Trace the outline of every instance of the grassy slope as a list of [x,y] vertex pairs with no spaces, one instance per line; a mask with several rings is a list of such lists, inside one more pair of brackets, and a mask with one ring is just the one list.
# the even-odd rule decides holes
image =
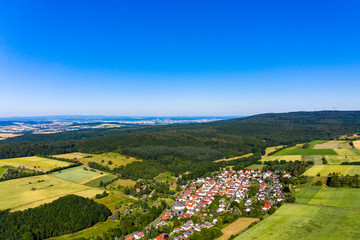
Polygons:
[[[50,202],[62,196],[69,194],[74,194],[86,197],[94,197],[97,193],[101,193],[101,190],[92,188],[82,185],[67,181],[47,175],[40,176],[37,176],[17,179],[0,182],[0,210],[11,209],[22,210],[31,207],[39,206],[44,203]],[[35,191],[31,190],[36,187]],[[43,180],[43,182],[37,182]]]
[[111,181],[117,178],[116,176],[112,175],[108,174],[110,175],[106,175],[96,179],[90,181],[84,184],[87,186],[92,187],[100,187],[100,182],[102,181],[104,183]]
[[296,204],[284,204],[277,212],[237,237],[236,240],[255,239],[263,240],[270,239],[282,240],[295,239],[357,239],[360,234],[360,221],[358,221],[358,216],[360,213],[360,209],[355,210],[351,209],[338,208]]

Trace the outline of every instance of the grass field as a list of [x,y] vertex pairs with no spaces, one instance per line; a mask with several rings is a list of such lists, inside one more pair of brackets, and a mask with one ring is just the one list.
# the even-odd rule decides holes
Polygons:
[[215,162],[229,161],[237,159],[245,158],[249,157],[253,155],[253,153],[250,153],[246,154],[239,156],[231,158],[226,158],[213,161]]
[[116,176],[109,174],[107,175],[105,175],[90,181],[84,184],[87,186],[92,187],[100,187],[100,182],[102,181],[104,183],[109,182],[117,178]]
[[[99,154],[92,154],[82,153],[74,152],[76,153],[71,153],[58,155],[54,155],[54,157],[73,159],[76,158],[80,161],[86,165],[90,162],[95,162],[105,166],[107,166],[111,169],[121,166],[123,166],[135,161],[139,161],[140,160],[134,158],[125,156],[120,154],[111,152],[107,153]],[[112,164],[108,164],[111,160]]]
[[360,162],[360,156],[352,156],[334,155],[326,155],[325,157],[329,165],[330,164],[339,165],[343,162]]
[[278,152],[271,156],[293,155],[339,155],[334,150],[330,149],[313,149],[309,148],[305,149],[298,147],[291,147],[282,150]]
[[258,164],[254,164],[252,165],[251,165],[247,167],[246,168],[246,169],[253,170],[261,170],[265,165]]
[[339,155],[346,155],[355,156],[353,155],[357,156],[355,155],[359,156],[360,154],[360,150],[359,150],[355,148],[350,148],[352,149],[334,149],[335,152]]
[[135,186],[136,182],[130,179],[119,179],[115,181],[106,187],[112,188],[111,187],[115,188],[120,185],[121,186],[126,187],[128,187],[126,186],[131,187]]
[[268,161],[273,161],[277,160],[279,161],[284,160],[288,162],[291,161],[302,161],[302,156],[300,155],[280,155],[282,156],[275,155],[277,156],[273,155],[262,159],[261,161],[263,162]]
[[154,180],[159,181],[166,181],[164,182],[172,181],[176,181],[176,179],[172,173],[168,172],[164,172],[162,173],[161,173],[157,176],[154,178]]
[[[317,165],[321,165],[323,164],[322,161],[322,156],[318,155],[304,155],[303,157],[303,161],[307,161],[306,162],[310,161],[315,162],[313,163]],[[330,155],[328,156],[332,156],[334,155]],[[336,156],[335,154],[334,156]]]
[[301,191],[296,193],[296,203],[301,204],[306,204],[320,191],[321,187],[304,187],[306,188],[301,189]]
[[312,205],[292,204],[286,204],[281,207],[272,215],[254,226],[238,236],[236,240],[254,239],[261,240],[274,239],[278,240],[299,239],[358,239],[360,232],[360,221],[357,219],[360,213],[360,209],[352,209],[329,207],[325,207]]
[[99,199],[95,199],[95,201],[104,205],[109,208],[112,212],[125,210],[128,206],[134,202],[134,200],[127,197],[121,193],[117,192],[110,192],[108,196],[104,198]]
[[53,169],[57,167],[64,167],[70,165],[70,163],[51,159],[34,156],[30,157],[15,158],[5,159],[1,159],[0,162],[0,166],[10,166],[18,168],[19,167],[24,167],[27,169],[41,171],[47,171]]
[[279,145],[281,146],[267,147],[265,150],[265,155],[262,156],[262,158],[265,158],[266,157],[271,153],[283,147],[283,145]]
[[[64,180],[48,175],[40,175],[42,176],[37,176],[17,179],[0,182],[0,210],[8,209],[17,210],[21,210],[36,206],[53,201],[62,196],[69,194],[74,194],[86,197],[94,197],[98,193],[103,192],[99,189],[96,189]],[[37,188],[34,190],[31,188]]]
[[108,229],[113,228],[114,228],[117,226],[118,222],[113,221],[109,219],[104,222],[97,223],[96,225],[92,227],[73,234],[65,235],[64,235],[60,237],[51,238],[49,239],[56,240],[68,240],[80,238],[89,238],[99,236],[101,236],[104,231],[105,233]]
[[239,218],[239,219],[227,226],[221,230],[223,234],[221,237],[217,238],[217,240],[226,240],[233,235],[237,234],[238,233],[246,228],[252,223],[259,220],[258,218]]
[[100,173],[87,170],[84,170],[85,167],[83,166],[77,166],[79,167],[75,167],[63,170],[58,172],[54,172],[51,176],[63,179],[68,181],[75,182],[84,182],[91,179],[95,178],[95,177],[100,175]]
[[316,176],[319,172],[320,174],[320,176],[328,176],[329,173],[338,173],[341,175],[348,175],[353,176],[357,174],[359,174],[360,176],[360,167],[358,164],[357,166],[353,165],[330,165],[326,164],[328,165],[315,165],[302,174],[308,176]]

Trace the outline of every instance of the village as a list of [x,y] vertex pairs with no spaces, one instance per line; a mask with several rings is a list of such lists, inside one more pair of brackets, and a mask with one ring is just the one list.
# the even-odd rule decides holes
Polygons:
[[[149,226],[154,227],[163,233],[152,239],[159,240],[171,239],[174,240],[183,240],[188,238],[196,232],[200,232],[204,229],[209,229],[217,225],[220,217],[226,214],[233,214],[239,216],[253,216],[259,217],[268,214],[272,209],[272,213],[286,199],[282,191],[283,187],[279,180],[280,177],[291,178],[291,174],[277,171],[273,172],[269,171],[263,172],[260,170],[246,170],[234,171],[227,170],[219,173],[212,177],[199,178],[189,183],[187,186],[176,199],[174,203],[157,219]],[[125,240],[140,239],[144,238],[149,227],[142,231],[134,233],[125,237]]]

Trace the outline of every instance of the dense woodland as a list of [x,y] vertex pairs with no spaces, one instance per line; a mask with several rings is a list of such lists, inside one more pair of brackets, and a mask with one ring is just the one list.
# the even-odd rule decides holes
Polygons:
[[7,211],[0,211],[0,233],[1,239],[18,240],[33,240],[49,238],[75,232],[92,226],[98,222],[106,220],[111,214],[110,210],[103,205],[97,203],[92,200],[74,195],[69,195],[58,199],[48,204],[45,204],[35,208],[22,211],[11,212]]
[[89,153],[117,152],[145,160],[141,162],[134,162],[126,166],[114,169],[115,172],[126,178],[136,179],[141,178],[151,178],[164,171],[170,171],[178,173],[190,172],[189,177],[200,176],[212,170],[232,164],[239,168],[256,162],[256,159],[245,159],[241,161],[218,164],[211,161],[221,158],[227,158],[241,155],[252,152],[257,156],[263,154],[267,146],[284,145],[290,146],[297,143],[306,142],[317,139],[330,139],[347,134],[360,132],[360,111],[323,111],[319,112],[301,112],[274,114],[264,114],[243,118],[197,124],[186,124],[162,126],[136,127],[130,127],[111,129],[94,129],[53,134],[27,135],[6,140],[0,144],[0,158],[4,158],[37,155],[50,155],[77,151]]

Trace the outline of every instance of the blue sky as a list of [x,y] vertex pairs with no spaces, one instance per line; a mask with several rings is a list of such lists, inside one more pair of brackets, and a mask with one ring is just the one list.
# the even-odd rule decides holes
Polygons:
[[216,115],[239,116],[259,113],[333,109],[344,110],[359,109],[360,97],[360,1],[106,1],[55,1],[0,1],[0,116],[20,116],[74,114],[145,116]]

